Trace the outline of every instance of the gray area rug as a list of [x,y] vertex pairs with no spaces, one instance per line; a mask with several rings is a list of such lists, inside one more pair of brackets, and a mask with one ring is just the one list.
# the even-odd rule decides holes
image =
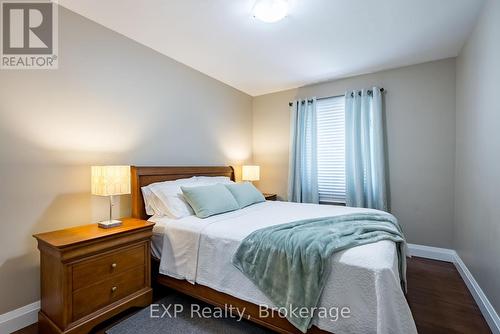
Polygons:
[[237,333],[253,333],[257,334],[272,333],[271,331],[245,320],[240,321],[237,315],[232,316],[223,308],[217,308],[191,298],[181,294],[173,293],[168,296],[149,306],[111,328],[106,331],[107,334],[149,334],[172,333],[184,334],[205,333],[225,333],[230,334]]

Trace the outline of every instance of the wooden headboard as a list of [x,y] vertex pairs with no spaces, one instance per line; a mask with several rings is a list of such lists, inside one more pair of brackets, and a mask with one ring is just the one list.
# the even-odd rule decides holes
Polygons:
[[149,217],[146,213],[141,187],[146,186],[152,183],[173,180],[195,176],[225,176],[230,177],[231,180],[235,180],[234,168],[230,166],[214,167],[216,166],[203,166],[179,167],[175,166],[167,167],[149,167],[131,166],[131,184],[132,206],[132,217],[142,219],[148,219]]

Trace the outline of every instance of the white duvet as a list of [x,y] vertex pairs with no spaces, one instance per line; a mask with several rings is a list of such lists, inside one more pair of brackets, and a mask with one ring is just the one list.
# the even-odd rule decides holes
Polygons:
[[[153,242],[153,254],[161,259],[160,273],[179,279],[185,279],[192,283],[201,284],[255,304],[274,307],[273,303],[249,280],[231,264],[231,258],[242,240],[253,231],[269,226],[309,218],[332,216],[358,212],[366,212],[371,210],[326,205],[303,204],[268,201],[232,212],[201,219],[194,216],[190,216],[175,220],[167,218],[151,218],[155,223]],[[331,272],[318,306],[330,310],[340,310],[347,307],[349,311],[348,317],[319,317],[317,313],[312,323],[321,329],[339,334],[348,333],[399,333],[411,334],[417,332],[411,313],[400,285],[395,244],[391,241],[382,241],[375,243],[356,247],[339,252],[332,256]]]

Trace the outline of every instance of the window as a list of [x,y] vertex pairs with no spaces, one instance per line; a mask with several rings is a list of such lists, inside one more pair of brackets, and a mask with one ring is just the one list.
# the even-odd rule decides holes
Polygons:
[[346,203],[345,168],[345,100],[344,96],[316,100],[317,102],[317,147],[318,181],[319,199],[321,203]]

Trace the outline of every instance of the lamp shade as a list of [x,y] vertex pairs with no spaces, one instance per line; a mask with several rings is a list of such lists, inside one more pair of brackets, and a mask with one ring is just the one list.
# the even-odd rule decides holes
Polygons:
[[130,166],[91,166],[91,191],[93,195],[106,196],[130,194]]
[[247,181],[258,181],[260,178],[260,168],[259,166],[251,165],[245,165],[247,166],[242,166],[242,180]]

